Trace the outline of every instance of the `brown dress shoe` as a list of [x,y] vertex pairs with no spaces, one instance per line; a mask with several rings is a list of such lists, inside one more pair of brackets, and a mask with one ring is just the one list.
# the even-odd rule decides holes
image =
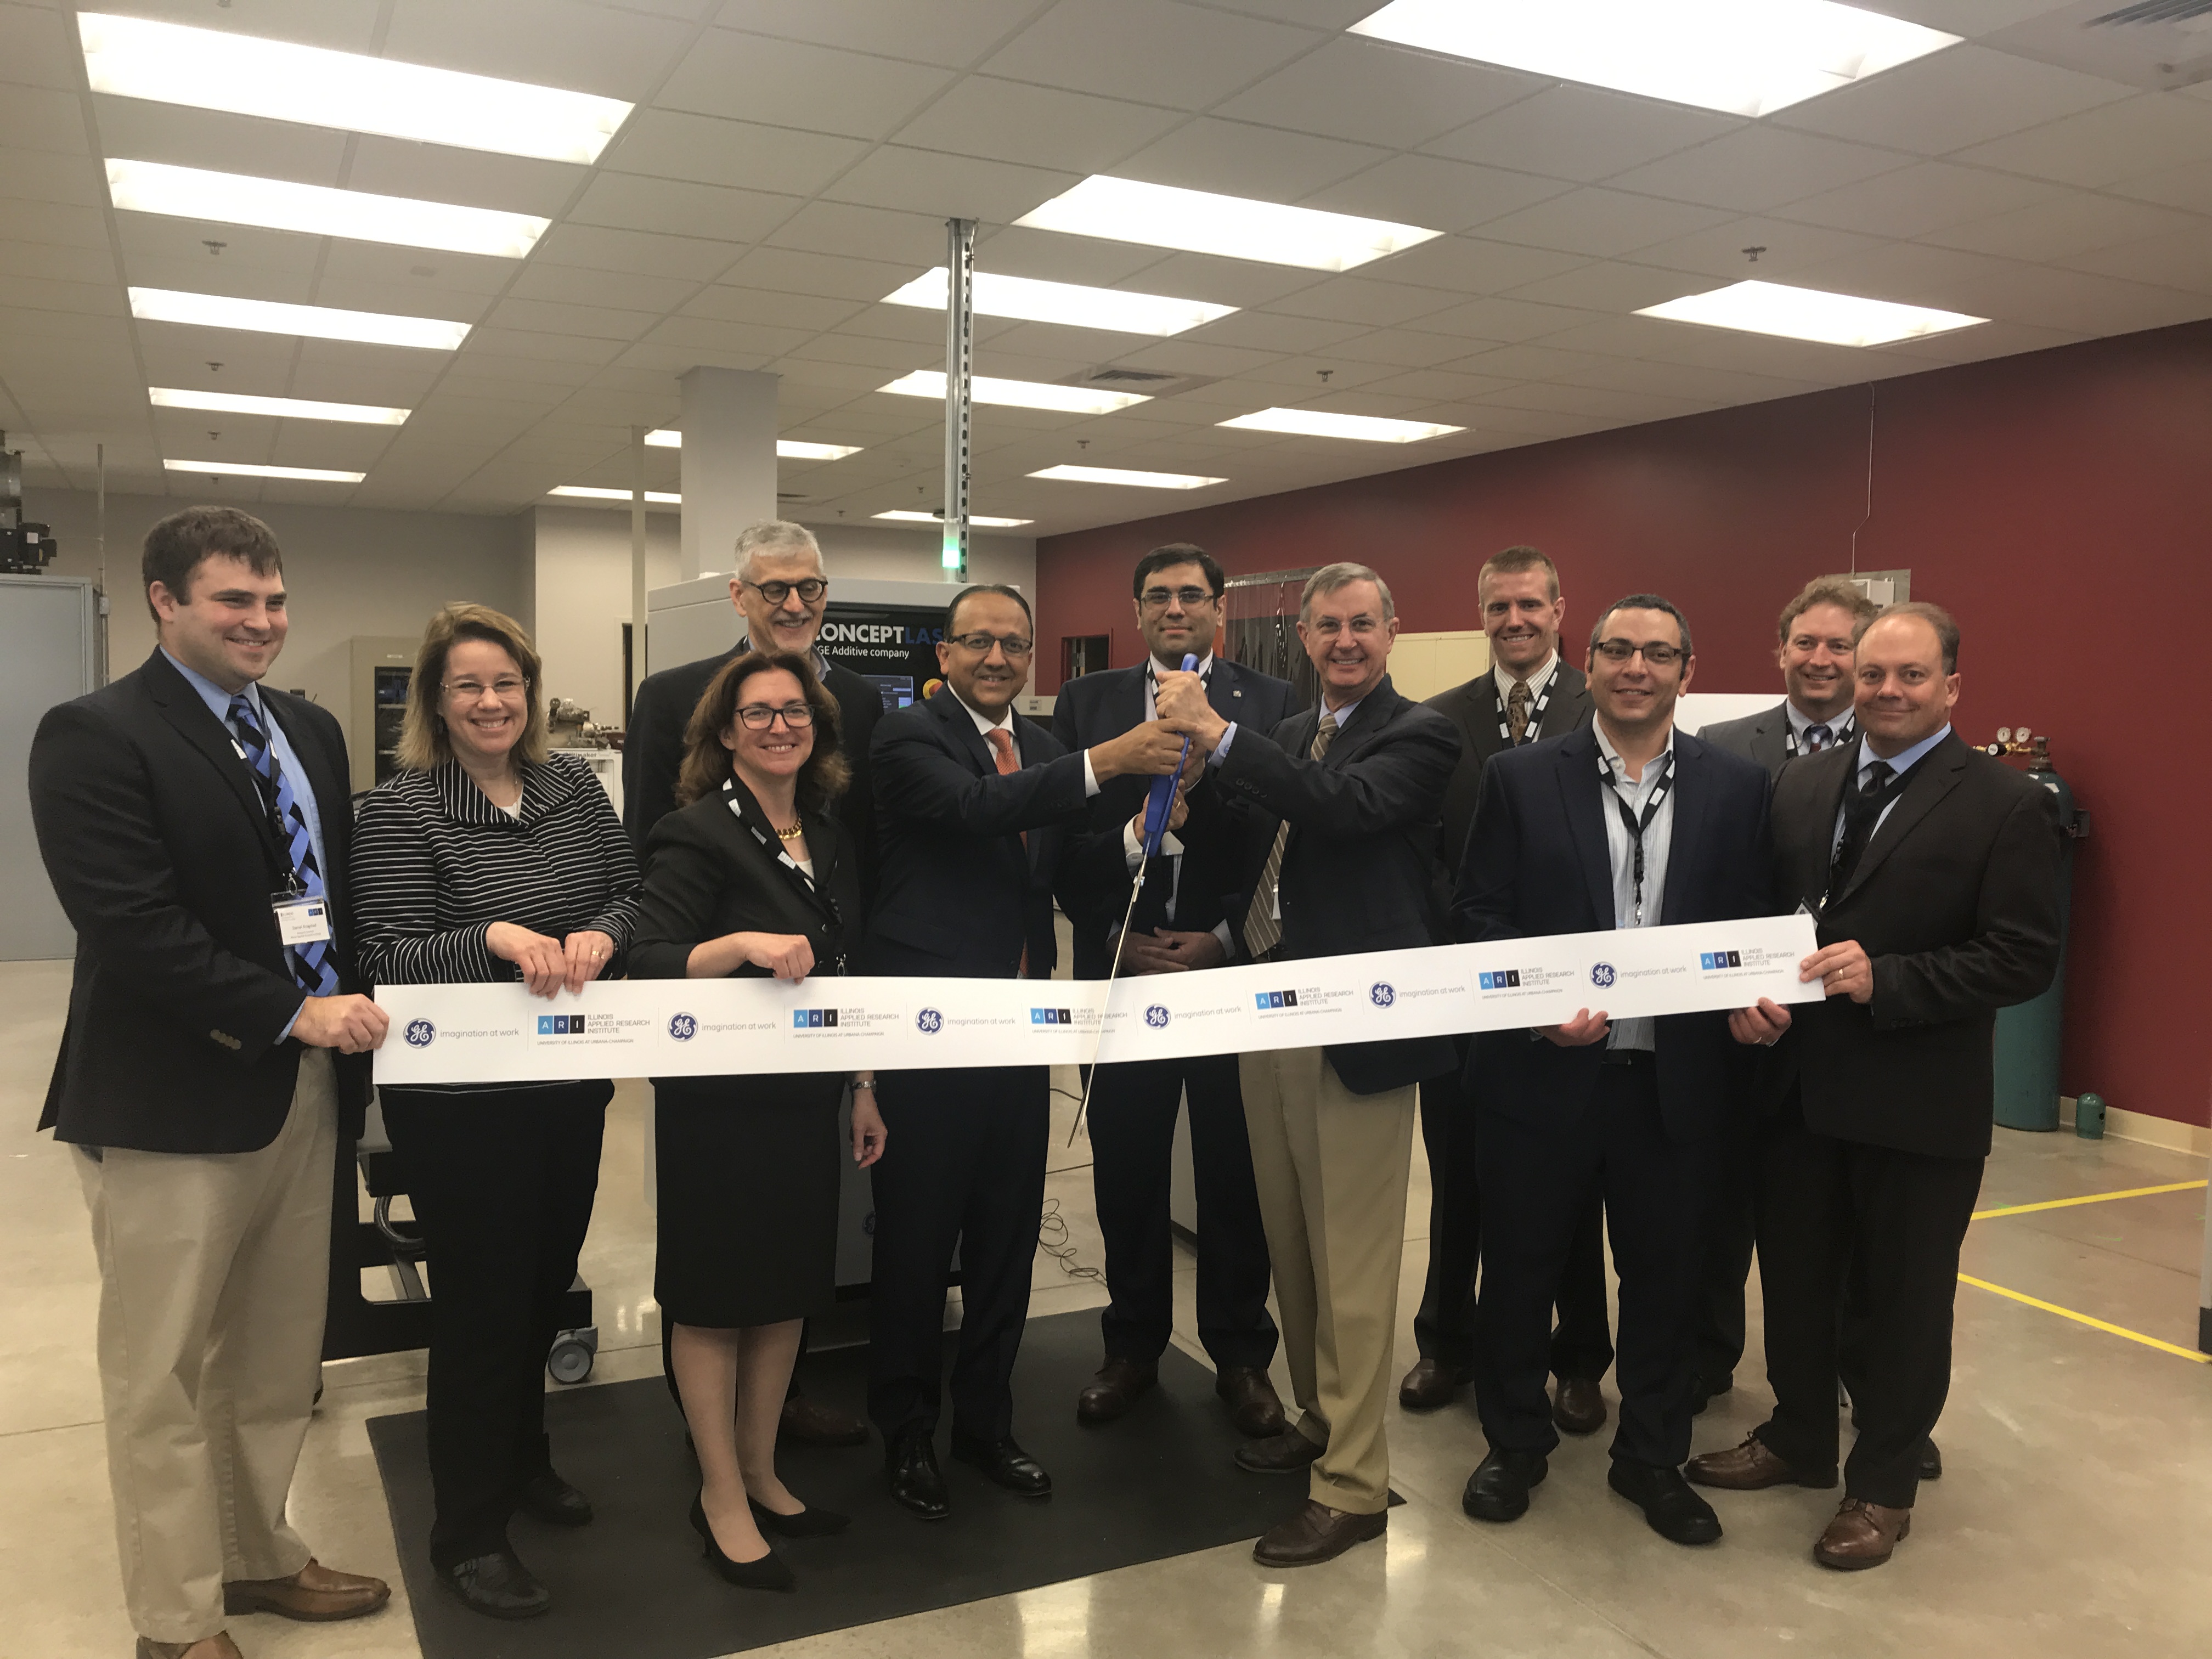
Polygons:
[[234,1581],[223,1584],[224,1611],[231,1616],[264,1611],[298,1621],[319,1622],[348,1620],[373,1613],[389,1601],[390,1586],[380,1579],[328,1569],[312,1559],[305,1567],[289,1578],[259,1581]]
[[1861,1499],[1846,1498],[1813,1549],[1815,1560],[1823,1565],[1841,1571],[1865,1570],[1889,1561],[1898,1543],[1910,1534],[1911,1510],[1876,1505]]
[[1557,1383],[1553,1400],[1553,1419],[1560,1431],[1577,1435],[1590,1435],[1602,1428],[1607,1421],[1607,1407],[1599,1382],[1593,1379],[1561,1377]]
[[1297,1513],[1264,1534],[1255,1545],[1254,1559],[1262,1565],[1291,1567],[1316,1565],[1334,1559],[1360,1542],[1382,1536],[1388,1528],[1388,1510],[1366,1515],[1345,1512],[1310,1499]]
[[1267,1474],[1296,1474],[1303,1471],[1320,1457],[1326,1448],[1315,1443],[1294,1427],[1289,1427],[1268,1438],[1250,1440],[1239,1446],[1233,1454],[1236,1463],[1248,1472]]
[[1237,1430],[1249,1439],[1267,1438],[1281,1433],[1286,1426],[1286,1414],[1267,1372],[1260,1367],[1224,1367],[1218,1375],[1214,1391],[1228,1407]]
[[1158,1381],[1158,1363],[1140,1363],[1109,1357],[1097,1372],[1092,1383],[1082,1389],[1077,1403],[1076,1414],[1079,1423],[1095,1425],[1110,1422],[1122,1416],[1138,1397],[1153,1387]]
[[1683,1470],[1692,1483],[1714,1488],[1753,1491],[1792,1484],[1812,1489],[1832,1489],[1838,1481],[1832,1469],[1820,1477],[1796,1470],[1753,1434],[1735,1448],[1692,1457]]
[[1425,1356],[1404,1376],[1399,1392],[1399,1401],[1403,1408],[1418,1411],[1436,1410],[1451,1402],[1468,1379],[1464,1369]]
[[157,1642],[141,1635],[137,1641],[136,1659],[242,1659],[240,1650],[227,1632],[191,1643],[177,1644]]
[[779,1416],[778,1434],[803,1443],[830,1447],[858,1446],[866,1443],[869,1435],[866,1423],[857,1416],[803,1395],[788,1395]]

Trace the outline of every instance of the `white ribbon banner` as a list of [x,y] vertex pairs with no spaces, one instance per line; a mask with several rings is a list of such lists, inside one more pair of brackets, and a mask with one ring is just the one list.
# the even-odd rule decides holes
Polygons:
[[796,985],[766,978],[605,981],[546,1000],[514,984],[385,985],[376,994],[392,1024],[374,1068],[379,1085],[458,1085],[641,1076],[681,1076],[1121,1061],[1379,1041],[1559,1024],[1586,1008],[1620,1018],[1820,1000],[1820,986],[1799,983],[1796,964],[1815,949],[1813,920],[1802,914],[1733,922],[1623,930],[1333,957],[1115,981],[1062,981],[815,976]]

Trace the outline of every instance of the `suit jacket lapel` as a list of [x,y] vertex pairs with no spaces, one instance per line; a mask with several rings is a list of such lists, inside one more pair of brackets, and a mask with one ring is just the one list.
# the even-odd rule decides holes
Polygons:
[[1237,672],[1234,665],[1217,655],[1206,686],[1208,704],[1225,720],[1236,723],[1243,718],[1242,690],[1237,682]]
[[930,700],[930,705],[953,735],[954,741],[981,775],[995,774],[997,767],[994,753],[978,729],[965,706],[948,686]]
[[1581,727],[1561,744],[1555,763],[1565,814],[1583,868],[1594,912],[1603,929],[1615,926],[1611,858],[1604,820],[1603,789],[1597,775],[1598,750],[1588,727]]
[[1687,883],[1675,881],[1674,872],[1683,863],[1686,850],[1703,845],[1703,829],[1709,805],[1710,775],[1705,746],[1687,733],[1676,733],[1673,778],[1670,787],[1674,802],[1665,896],[1661,919],[1662,924],[1674,921]]
[[144,667],[144,684],[159,709],[177,731],[212,763],[231,789],[266,852],[273,856],[278,850],[268,822],[268,812],[250,768],[240,757],[227,729],[157,647]]
[[[1559,736],[1583,722],[1584,716],[1581,705],[1585,684],[1582,674],[1562,662],[1558,668],[1551,696],[1537,730],[1539,739]],[[1494,680],[1492,677],[1492,699],[1495,702]]]
[[[1321,763],[1326,768],[1334,768],[1348,762],[1378,737],[1403,699],[1398,696],[1387,677],[1358,704],[1347,726],[1334,738]],[[1319,714],[1316,714],[1316,729],[1317,732]]]
[[[1858,890],[1899,842],[1932,811],[1935,805],[1956,787],[1965,769],[1963,746],[1954,737],[1923,758],[1908,777],[1901,793],[1872,837],[1844,889],[1832,902],[1839,904]],[[1855,780],[1856,769],[1852,767],[1847,774]]]

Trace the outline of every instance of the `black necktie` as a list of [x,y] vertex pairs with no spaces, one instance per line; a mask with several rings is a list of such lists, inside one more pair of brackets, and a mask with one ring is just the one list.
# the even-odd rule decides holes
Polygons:
[[1876,759],[1867,769],[1865,777],[1846,799],[1843,836],[1833,858],[1829,890],[1838,895],[1848,884],[1874,834],[1884,809],[1895,794],[1898,775],[1888,763]]

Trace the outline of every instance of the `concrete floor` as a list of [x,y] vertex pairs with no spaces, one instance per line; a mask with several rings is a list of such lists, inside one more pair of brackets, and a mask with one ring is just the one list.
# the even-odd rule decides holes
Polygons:
[[[2020,1659],[2203,1655],[2212,1650],[2212,1368],[1980,1289],[1960,1287],[1954,1389],[1940,1434],[1950,1473],[1923,1492],[1914,1534],[1888,1569],[1847,1577],[1815,1568],[1807,1555],[1836,1495],[1795,1491],[1718,1495],[1727,1539],[1698,1553],[1665,1544],[1604,1486],[1604,1437],[1564,1447],[1527,1520],[1500,1530],[1467,1521],[1456,1499],[1483,1443],[1470,1409],[1393,1418],[1394,1484],[1406,1498],[1386,1540],[1320,1570],[1272,1574],[1237,1545],[760,1651],[815,1659],[1000,1659],[1208,1655],[1655,1654],[1692,1659],[1899,1652]],[[63,1020],[64,966],[0,963],[0,1653],[51,1659],[123,1659],[132,1643],[118,1604],[93,1345],[97,1285],[81,1199],[65,1152],[32,1130]],[[1969,1275],[2185,1348],[2192,1347],[2204,1191],[2198,1189],[1983,1219],[1967,1242]],[[421,1405],[421,1355],[333,1364],[293,1492],[294,1518],[327,1562],[399,1578],[365,1420]],[[596,1293],[603,1345],[594,1383],[652,1374],[659,1366],[648,1214],[642,1200],[643,1086],[617,1095],[584,1272]],[[2002,1133],[1983,1190],[1986,1208],[2203,1178],[2202,1160],[2131,1143]],[[418,1651],[404,1605],[373,1620],[324,1627],[251,1617],[233,1625],[248,1659],[413,1659]],[[1055,1196],[1079,1264],[1101,1264],[1083,1142],[1062,1151],[1072,1103],[1056,1097]],[[1765,1414],[1756,1359],[1697,1426],[1700,1450],[1731,1444]],[[1410,1316],[1425,1263],[1426,1174],[1417,1156],[1401,1292],[1401,1364],[1413,1360]],[[1032,1306],[1039,1315],[1098,1304],[1103,1287],[1039,1255]],[[1193,1352],[1188,1258],[1179,1279],[1178,1340]]]

